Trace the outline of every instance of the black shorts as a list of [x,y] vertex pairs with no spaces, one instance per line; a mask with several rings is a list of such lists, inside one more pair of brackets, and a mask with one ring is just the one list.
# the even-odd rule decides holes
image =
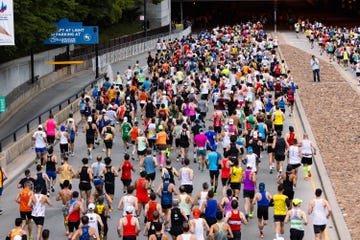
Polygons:
[[157,146],[157,150],[161,151],[165,151],[166,149],[166,144],[158,144]]
[[31,220],[32,218],[31,212],[32,214],[31,210],[30,212],[20,212],[20,216],[22,220]]
[[217,221],[216,218],[205,217],[205,219],[209,227],[210,227],[215,224],[216,224]]
[[196,115],[192,115],[194,116],[190,116],[190,121],[193,122],[196,120]]
[[304,236],[304,231],[302,230],[294,229],[290,229],[290,240],[302,240]]
[[213,177],[218,178],[219,174],[219,170],[211,170],[209,171],[210,175],[210,179],[211,179],[215,178]]
[[122,179],[121,180],[123,184],[123,185],[127,187],[131,185],[132,180],[130,179],[131,180],[124,179],[126,180]]
[[268,206],[258,206],[257,211],[257,218],[259,219],[268,220],[269,216],[268,211],[269,213],[268,208]]
[[267,150],[268,153],[273,153],[274,151],[274,150],[271,145],[268,145]]
[[221,181],[223,186],[227,186],[228,184],[229,179],[227,178],[221,178]]
[[279,155],[275,154],[275,160],[278,161],[284,161],[285,159],[285,155]]
[[325,231],[326,227],[326,225],[313,225],[314,231],[315,234],[319,234],[324,231]]
[[171,209],[172,207],[172,205],[171,204],[167,205],[165,205],[161,204],[162,209]]
[[294,100],[288,100],[288,104],[291,106],[295,105],[294,104]]
[[182,226],[172,226],[169,233],[173,236],[177,237],[178,236],[182,234],[183,233],[183,229]]
[[183,148],[188,148],[190,145],[188,141],[186,142],[181,142],[180,140],[180,147]]
[[90,145],[88,144],[94,144],[95,140],[95,136],[86,136],[86,144]]
[[82,191],[88,191],[92,189],[91,183],[84,182],[80,182],[79,185],[79,190]]
[[181,139],[177,138],[175,140],[175,145],[177,148],[180,147],[180,140]]
[[69,231],[70,233],[74,232],[74,230],[79,228],[80,222],[80,220],[75,222],[71,221],[68,221],[68,225]]
[[156,172],[148,174],[147,173],[146,179],[149,180],[154,181],[156,177]]
[[274,215],[274,222],[284,222],[286,215]]
[[230,188],[233,190],[240,190],[241,188],[241,183],[231,183],[230,181]]
[[115,189],[115,184],[110,182],[105,182],[105,190],[107,194],[109,194],[114,195]]
[[283,194],[287,196],[289,200],[292,200],[294,197],[294,191],[293,190],[289,190],[285,189],[283,193]]
[[297,164],[288,164],[290,165],[292,169],[296,169],[302,165],[299,163]]
[[183,185],[186,193],[189,194],[191,194],[193,191],[193,185]]
[[43,227],[44,223],[45,217],[41,217],[43,216],[38,217],[32,216],[33,219],[36,225],[42,225]]
[[214,126],[214,131],[217,133],[221,133],[221,129],[223,129],[219,126]]
[[253,190],[243,190],[243,198],[248,198],[253,199],[255,194],[255,191]]
[[60,152],[63,153],[67,153],[68,151],[68,144],[61,144],[59,145],[60,147]]
[[274,129],[277,133],[279,131],[282,132],[283,130],[283,125],[282,124],[280,125],[274,125]]
[[113,143],[113,141],[104,141],[104,142],[106,149],[112,149]]
[[241,231],[239,230],[232,230],[233,236],[233,238],[227,238],[230,240],[241,240]]
[[139,156],[143,156],[146,155],[147,150],[145,149],[142,151],[137,151],[137,153]]
[[49,144],[53,144],[55,140],[55,136],[47,136],[46,139],[47,139],[47,143]]
[[[61,183],[59,184],[61,189],[64,189],[64,187],[63,183]],[[70,184],[69,187],[70,191],[72,188],[72,184]]]
[[123,236],[123,240],[135,240],[138,238],[135,236]]
[[312,165],[312,157],[302,157],[301,163],[303,164]]

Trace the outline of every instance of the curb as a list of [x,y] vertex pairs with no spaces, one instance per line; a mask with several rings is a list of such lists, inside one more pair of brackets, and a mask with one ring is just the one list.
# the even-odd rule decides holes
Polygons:
[[[348,240],[352,240],[351,235],[346,223],[344,217],[337,200],[336,195],[326,169],[322,158],[321,153],[316,142],[309,122],[304,109],[299,95],[296,96],[295,103],[296,109],[299,114],[299,118],[303,127],[304,131],[308,134],[310,140],[315,144],[317,149],[317,153],[314,157],[314,162],[316,166],[316,170],[318,175],[326,197],[332,209],[331,220],[332,218],[337,235],[337,239]],[[280,58],[286,61],[283,56],[281,49],[281,44],[279,44],[278,50]]]

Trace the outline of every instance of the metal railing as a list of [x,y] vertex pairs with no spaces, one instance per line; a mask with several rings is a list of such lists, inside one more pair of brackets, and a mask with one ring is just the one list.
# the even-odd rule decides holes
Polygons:
[[29,133],[39,125],[43,123],[47,120],[50,113],[55,114],[59,112],[66,107],[70,105],[72,110],[72,104],[80,97],[83,92],[92,89],[95,84],[104,80],[104,74],[103,74],[93,81],[89,83],[76,93],[59,103],[54,105],[48,109],[25,123],[17,128],[9,134],[1,139],[0,140],[0,152],[2,152],[4,148],[16,141],[24,135]]

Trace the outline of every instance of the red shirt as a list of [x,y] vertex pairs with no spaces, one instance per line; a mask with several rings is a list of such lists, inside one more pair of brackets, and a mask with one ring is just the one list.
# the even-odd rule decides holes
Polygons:
[[226,165],[229,160],[227,159],[222,159],[221,162],[223,166],[221,169],[221,178],[229,178],[230,174],[230,167],[229,169]]
[[241,231],[241,218],[240,211],[239,211],[236,213],[234,213],[234,210],[232,210],[228,222],[229,225],[231,230],[234,231]]
[[122,167],[122,171],[121,180],[131,180],[131,176],[132,164],[130,161],[124,161],[124,163]]
[[136,225],[132,225],[131,222],[131,221],[133,217],[133,215],[131,214],[125,216],[127,220],[127,224],[123,226],[123,234],[124,238],[126,236],[137,236],[136,229]]
[[153,221],[153,212],[156,211],[157,203],[156,201],[150,201],[149,204],[149,208],[148,212],[147,221],[149,221],[149,222]]
[[143,184],[145,180],[145,178],[139,178],[137,183],[136,192],[136,196],[138,199],[138,203],[142,204],[145,203],[149,202],[150,199],[149,198],[147,190],[143,186]]

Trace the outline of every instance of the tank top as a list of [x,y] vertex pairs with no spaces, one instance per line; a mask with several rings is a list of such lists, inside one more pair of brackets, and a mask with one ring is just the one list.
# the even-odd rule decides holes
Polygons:
[[260,191],[261,196],[261,200],[259,200],[257,201],[258,207],[263,206],[268,207],[269,205],[269,201],[266,196],[266,191],[262,191],[261,193]]
[[16,229],[12,229],[10,235],[10,240],[14,240],[16,236],[21,236],[22,228],[14,228]]
[[280,137],[281,138],[276,138],[276,142],[274,152],[275,150],[275,155],[281,156],[285,155],[286,143],[284,138]]
[[96,216],[98,215],[95,213],[87,213],[86,216],[88,216],[89,220],[88,226],[94,228],[98,234],[98,222]]
[[241,178],[242,174],[242,172],[243,172],[241,167],[233,166],[232,171],[232,173],[230,177],[230,182],[233,183],[240,183]]
[[299,164],[301,160],[300,161],[299,151],[298,147],[293,145],[289,147],[289,164]]
[[217,111],[214,117],[214,127],[221,127],[222,126],[221,117],[220,119],[220,115]]
[[153,221],[153,214],[155,210],[156,212],[156,208],[158,203],[155,201],[150,201],[149,204],[148,214],[147,217],[147,221]]
[[124,237],[129,236],[135,236],[135,237],[137,236],[136,229],[136,225],[132,225],[131,222],[132,217],[133,219],[133,215],[129,215],[131,214],[125,216],[127,220],[127,224],[125,226],[124,224],[123,231],[123,235]]
[[188,138],[187,131],[183,130],[182,129],[180,136],[180,141],[183,143],[188,143],[189,139]]
[[301,151],[302,149],[302,155],[307,158],[312,158],[312,149],[310,140],[303,140],[302,142],[302,146]]
[[284,181],[283,182],[284,190],[285,192],[292,191],[293,191],[293,183],[294,182],[290,181],[290,173],[286,172],[285,175],[286,173],[286,177]]
[[87,123],[89,127],[86,131],[86,136],[89,137],[94,137],[95,135],[95,129],[92,128],[92,123],[87,122]]
[[56,171],[56,166],[54,161],[52,161],[52,159],[53,155],[47,155],[46,170],[47,171]]
[[155,165],[153,159],[154,158],[150,155],[151,156],[146,156],[144,159],[144,167],[147,174],[150,174],[155,173]]
[[252,170],[245,170],[245,178],[243,183],[244,187],[244,190],[254,191],[255,190],[255,186],[254,182],[250,179],[250,176],[252,172]]
[[166,182],[163,183],[163,188],[161,196],[161,204],[165,206],[170,206],[172,203],[172,193],[168,190],[170,183]]
[[221,160],[223,167],[221,169],[221,178],[229,178],[230,172],[230,167],[227,167],[226,164],[228,160],[229,159],[223,159]]
[[241,216],[240,211],[237,211],[237,213],[234,212],[234,210],[231,210],[231,214],[228,220],[228,224],[229,224],[231,230],[234,231],[241,231]]
[[270,112],[273,107],[272,100],[269,96],[267,99],[267,103],[265,107],[265,110],[268,114]]
[[42,191],[41,192],[41,193],[46,194],[47,190],[46,187],[46,183],[43,177],[43,173],[37,173],[36,176],[37,174],[37,178],[35,186],[37,185],[41,186]]
[[63,166],[63,168],[60,174],[60,183],[62,183],[66,180],[69,180],[70,184],[72,183],[72,175],[70,170],[69,169],[69,165],[68,163],[64,163]]
[[203,219],[201,218],[196,218],[198,219],[193,219],[193,220],[195,224],[194,235],[195,235],[197,240],[204,240],[205,238],[204,239],[204,234]]
[[186,215],[190,215],[191,213],[191,206],[192,206],[191,202],[187,203],[186,200],[186,199],[188,195],[186,194],[181,194],[179,195],[180,197],[179,208],[184,211]]
[[239,153],[239,151],[237,147],[236,148],[236,143],[232,142],[231,144],[230,142],[230,147],[228,151],[228,156],[234,157],[238,157]]
[[190,168],[186,167],[182,169],[181,174],[181,185],[193,185],[193,183],[191,179],[190,181],[190,176],[189,169]]
[[289,139],[287,141],[289,145],[293,145],[293,141],[295,137],[295,133],[294,132],[290,132],[289,135]]
[[72,221],[75,222],[80,220],[80,209],[74,210],[74,205],[79,201],[77,200],[71,199],[69,203],[70,203],[69,206],[70,204],[69,210],[68,221]]
[[[156,234],[156,230],[154,229],[156,229],[156,225],[161,225],[161,223],[159,222],[153,222],[153,220],[150,224],[150,225],[147,236],[149,236],[153,234]],[[161,235],[159,234],[160,239],[159,237],[158,239],[158,235],[156,235],[157,239],[161,240],[162,236],[162,233]]]
[[299,209],[295,210],[294,208],[292,217],[290,217],[290,229],[294,229],[302,231],[304,231],[303,219],[300,216],[300,211]]
[[327,224],[326,211],[327,211],[325,207],[323,205],[323,199],[314,199],[315,205],[314,205],[312,213],[313,217],[313,224],[316,225],[325,225]]
[[112,167],[113,166],[107,166],[105,167],[106,171],[104,175],[104,177],[105,183],[114,183],[115,179],[115,174],[111,171]]
[[56,125],[55,124],[55,120],[51,119],[48,119],[47,123],[46,124],[46,130],[47,130],[46,132],[47,136],[55,136],[55,129]]
[[225,204],[224,209],[224,216],[226,216],[228,212],[229,213],[232,209],[231,205],[233,198],[233,196],[227,196],[228,200],[229,201]]
[[170,167],[166,167],[164,168],[168,171],[167,172],[170,176],[169,182],[175,184],[174,175],[173,171],[173,167],[171,165]]
[[144,202],[147,202],[149,198],[148,195],[147,188],[146,190],[143,186],[143,184],[145,180],[145,178],[139,178],[138,181],[136,189],[136,197],[140,200],[144,200]]
[[205,211],[205,216],[208,218],[215,218],[216,216],[217,210],[218,212],[217,200],[213,199],[209,199],[208,201],[207,199],[207,205]]
[[41,194],[34,194],[34,196],[36,200],[35,204],[32,207],[32,211],[31,215],[35,217],[44,217],[45,215],[45,205],[41,204],[41,200],[43,195]]
[[274,122],[275,125],[281,125],[283,124],[283,120],[281,110],[277,110],[275,113]]
[[264,123],[259,123],[258,126],[258,131],[261,135],[261,140],[264,141],[265,141],[266,137],[266,133],[265,130]]
[[171,211],[171,227],[177,227],[182,226],[183,222],[183,218],[181,212],[179,208],[172,208]]
[[20,212],[31,212],[32,210],[32,208],[28,206],[28,205],[30,198],[30,194],[31,190],[28,188],[24,188],[20,193]]
[[139,136],[141,137],[137,137],[137,150],[140,151],[144,151],[146,148],[146,141],[145,139],[147,138],[143,137]]
[[68,138],[64,136],[64,133],[66,133],[62,131],[60,132],[60,136],[59,143],[62,144],[68,144]]
[[286,203],[285,201],[287,197],[285,195],[281,194],[276,194],[273,196],[274,206],[274,215],[286,215]]
[[181,235],[182,239],[185,240],[190,240],[192,235],[191,233],[184,233],[182,234]]
[[80,174],[80,182],[90,182],[90,177],[87,171],[88,171],[88,166],[82,166],[82,168]]
[[[127,214],[125,210],[126,210],[128,206],[133,206],[132,202],[131,201],[132,196],[126,195],[123,197],[124,206],[123,207],[123,216],[126,216]],[[134,215],[135,213],[136,212],[131,213]]]
[[128,161],[124,161],[122,168],[122,171],[121,180],[131,180],[131,174],[132,164]]
[[218,227],[218,232],[216,232],[214,236],[214,240],[227,240],[228,238],[228,233],[224,231],[223,232],[223,228],[224,222],[220,222],[222,223],[216,223],[216,224]]
[[200,194],[200,199],[198,200],[199,206],[199,208],[201,208],[203,204],[203,203],[207,201],[207,197],[208,191],[201,191]]

